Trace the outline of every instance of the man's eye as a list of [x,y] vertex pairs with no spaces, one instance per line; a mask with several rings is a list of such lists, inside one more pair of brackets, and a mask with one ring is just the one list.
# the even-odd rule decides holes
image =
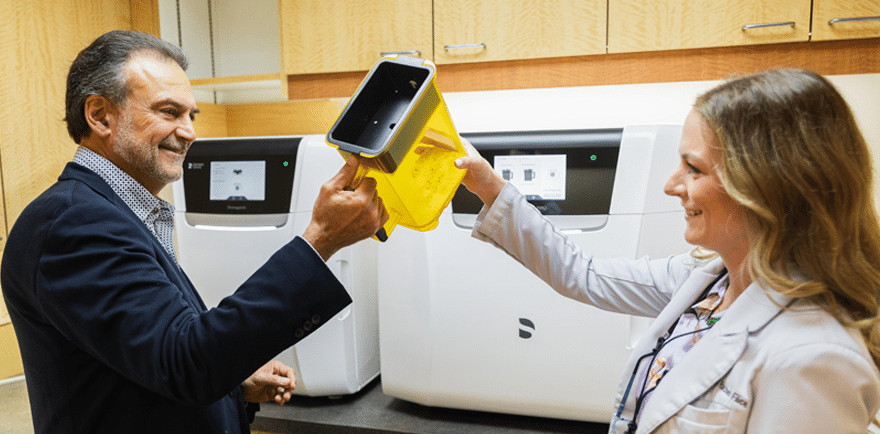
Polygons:
[[701,173],[701,171],[692,165],[688,163],[686,163],[688,168],[688,173],[692,173],[697,174]]

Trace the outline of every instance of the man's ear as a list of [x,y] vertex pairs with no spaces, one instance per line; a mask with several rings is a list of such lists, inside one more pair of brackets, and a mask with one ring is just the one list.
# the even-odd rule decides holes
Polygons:
[[118,118],[118,110],[115,104],[111,102],[108,98],[98,95],[91,95],[86,99],[84,110],[85,118],[91,129],[98,137],[108,138],[115,129]]

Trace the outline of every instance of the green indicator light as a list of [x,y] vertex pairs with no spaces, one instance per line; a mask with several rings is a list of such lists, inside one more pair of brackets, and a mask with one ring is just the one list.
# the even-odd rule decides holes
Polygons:
[[289,165],[288,161],[284,161],[283,164],[284,167],[287,167]]
[[594,154],[590,156],[590,160],[592,161],[596,161],[597,159],[597,155]]

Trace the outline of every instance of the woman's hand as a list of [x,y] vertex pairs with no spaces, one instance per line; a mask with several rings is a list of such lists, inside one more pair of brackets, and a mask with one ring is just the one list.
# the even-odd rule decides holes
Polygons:
[[467,152],[468,156],[458,158],[455,162],[456,166],[461,169],[467,169],[468,171],[461,183],[470,191],[478,196],[487,207],[491,207],[506,182],[478,152],[465,138],[460,139]]
[[267,363],[253,374],[242,384],[243,398],[245,402],[258,403],[274,401],[277,405],[282,405],[290,400],[292,392],[295,388],[296,377],[293,369],[286,365],[278,361],[273,360]]

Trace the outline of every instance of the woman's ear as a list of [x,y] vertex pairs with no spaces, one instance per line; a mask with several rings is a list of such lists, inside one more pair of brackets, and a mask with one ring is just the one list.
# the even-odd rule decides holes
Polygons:
[[115,129],[117,119],[118,111],[115,105],[108,98],[98,95],[91,95],[86,99],[84,110],[85,118],[91,129],[97,136],[104,138],[109,137]]

